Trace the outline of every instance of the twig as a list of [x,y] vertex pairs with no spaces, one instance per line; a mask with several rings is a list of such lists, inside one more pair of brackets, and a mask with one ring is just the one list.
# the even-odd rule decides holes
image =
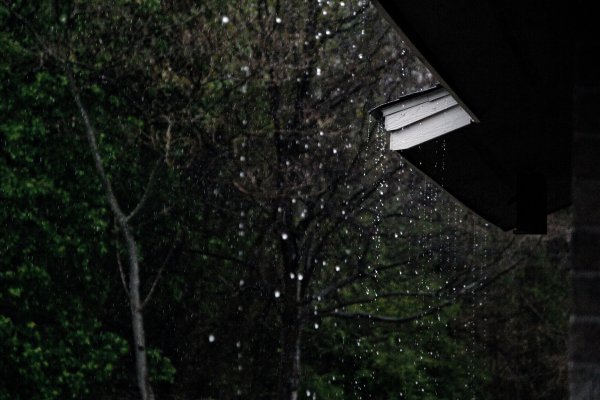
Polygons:
[[123,287],[124,290],[129,300],[129,293],[128,286],[126,280],[122,263],[120,256],[119,245],[118,237],[115,237],[115,252],[118,266],[121,280]]
[[365,319],[376,322],[402,324],[412,322],[434,313],[454,303],[451,301],[446,301],[416,314],[406,317],[397,317],[385,316],[364,312],[356,312],[352,313],[348,312],[335,312],[322,315],[325,316],[347,319]]
[[158,159],[155,164],[152,170],[145,189],[143,194],[138,203],[126,218],[128,222],[133,219],[143,208],[147,202],[156,180],[156,175],[159,168],[162,160]]

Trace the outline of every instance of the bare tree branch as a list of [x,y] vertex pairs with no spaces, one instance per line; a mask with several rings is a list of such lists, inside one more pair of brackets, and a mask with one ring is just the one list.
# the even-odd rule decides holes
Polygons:
[[129,299],[129,292],[128,287],[125,276],[120,254],[118,237],[115,237],[115,253],[121,280],[123,287],[124,291]]
[[428,309],[407,317],[397,317],[385,316],[364,312],[332,312],[328,314],[324,314],[323,317],[332,317],[336,318],[364,320],[364,319],[376,322],[386,323],[401,324],[412,322],[433,314],[448,306],[452,305],[453,301],[447,301],[431,307]]
[[336,310],[342,309],[349,306],[363,304],[367,304],[376,302],[381,299],[387,298],[408,297],[435,298],[439,297],[433,292],[420,292],[398,291],[394,292],[389,292],[378,294],[375,296],[371,296],[353,299],[338,303],[330,307],[321,310],[317,310],[319,313],[326,314]]
[[157,172],[163,160],[158,159],[155,163],[150,175],[145,189],[143,194],[138,203],[130,213],[126,216],[127,221],[130,221],[137,216],[138,213],[143,209],[149,198],[151,192],[155,183],[156,179]]
[[174,239],[169,251],[166,257],[158,271],[147,295],[141,305],[142,310],[147,304],[151,298],[155,290],[164,270],[170,261],[172,255],[180,240],[180,235],[178,231],[175,239]]

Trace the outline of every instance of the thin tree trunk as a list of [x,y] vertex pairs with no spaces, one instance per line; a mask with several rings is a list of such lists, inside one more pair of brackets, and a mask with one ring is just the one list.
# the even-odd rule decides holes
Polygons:
[[99,176],[110,207],[124,236],[128,258],[129,270],[129,300],[131,312],[135,360],[137,380],[142,400],[154,400],[155,398],[149,381],[146,352],[142,302],[140,294],[140,272],[137,245],[126,215],[122,210],[114,193],[110,180],[105,171],[96,140],[96,131],[81,100],[70,70],[66,66],[66,72],[69,80],[71,91],[85,126],[87,138],[97,172]]
[[136,242],[126,223],[124,228],[122,227],[127,245],[127,249],[129,261],[129,298],[131,314],[133,334],[135,350],[136,370],[138,384],[142,400],[154,400],[155,398],[149,381],[145,340],[145,333],[143,317],[142,304],[140,293],[140,280],[139,265]]
[[278,400],[297,400],[300,380],[300,370],[301,350],[300,346],[301,340],[301,326],[297,313],[289,318],[283,318],[283,325],[281,331],[281,341],[282,345],[280,363]]
[[[301,304],[300,299],[303,280],[299,278],[298,254],[295,235],[290,234],[289,240],[280,240],[284,271],[284,279],[283,306],[281,310],[281,349],[278,388],[278,400],[297,400],[300,380],[301,340],[302,321],[301,316]],[[284,213],[284,226],[291,226],[291,220],[290,213]],[[289,279],[290,273],[295,273],[298,279]]]

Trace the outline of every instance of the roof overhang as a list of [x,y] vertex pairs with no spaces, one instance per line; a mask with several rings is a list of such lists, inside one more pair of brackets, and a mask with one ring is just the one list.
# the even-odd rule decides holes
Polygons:
[[[473,122],[444,135],[400,151],[408,161],[439,184],[459,201],[486,219],[505,230],[514,229],[521,232],[544,233],[546,214],[568,206],[571,200],[571,50],[570,13],[564,8],[568,5],[541,2],[461,0],[446,1],[432,0],[407,1],[373,0],[380,11],[397,29],[403,39],[414,51]],[[383,106],[375,108],[374,113],[380,115]],[[543,228],[538,222],[543,214]]]

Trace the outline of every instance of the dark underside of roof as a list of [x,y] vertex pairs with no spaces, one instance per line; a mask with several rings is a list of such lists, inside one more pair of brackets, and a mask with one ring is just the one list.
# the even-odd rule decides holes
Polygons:
[[566,3],[548,3],[540,1],[427,0],[409,1],[380,0],[375,2],[382,13],[400,30],[438,77],[480,121],[431,141],[401,152],[406,159],[440,185],[458,200],[486,219],[505,230],[517,228],[517,198],[523,198],[517,191],[517,181],[524,176],[538,176],[547,189],[544,215],[570,205],[571,186],[571,102],[572,97],[570,13],[565,9]]

